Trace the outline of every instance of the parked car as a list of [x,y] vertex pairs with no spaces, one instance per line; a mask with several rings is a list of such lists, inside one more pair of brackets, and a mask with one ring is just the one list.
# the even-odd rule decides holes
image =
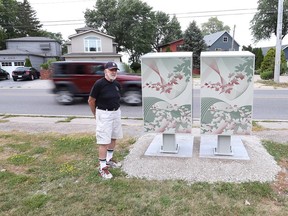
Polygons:
[[4,69],[0,68],[0,80],[5,79],[7,80],[10,79],[10,74],[6,71]]
[[[104,76],[104,66],[108,61],[69,61],[61,61],[52,63],[52,80],[54,84],[53,92],[56,94],[56,101],[60,104],[66,105],[74,103],[76,97],[88,98],[91,89],[93,85],[96,81]],[[117,75],[117,81],[121,84],[121,89],[122,101],[129,105],[139,105],[142,103],[141,84],[141,76],[139,75],[126,73],[124,70],[124,65],[120,63],[117,63],[118,67],[120,70]]]
[[17,67],[12,73],[13,80],[16,81],[19,79],[23,80],[28,79],[28,80],[32,80],[40,78],[40,72],[36,69],[32,67]]

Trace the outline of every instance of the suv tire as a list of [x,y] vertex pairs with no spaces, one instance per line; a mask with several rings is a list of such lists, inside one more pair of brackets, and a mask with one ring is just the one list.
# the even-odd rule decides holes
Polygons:
[[75,99],[72,93],[67,89],[60,89],[60,90],[56,92],[56,101],[60,104],[65,105],[69,105],[74,103]]
[[139,89],[126,89],[128,90],[124,92],[122,99],[126,104],[131,105],[140,105],[142,101],[142,97],[141,92]]

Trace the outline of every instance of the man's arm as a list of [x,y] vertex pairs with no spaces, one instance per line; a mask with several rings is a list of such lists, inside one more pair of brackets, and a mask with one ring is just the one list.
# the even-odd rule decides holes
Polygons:
[[89,106],[91,111],[95,118],[96,116],[96,99],[90,96],[89,95],[88,102]]

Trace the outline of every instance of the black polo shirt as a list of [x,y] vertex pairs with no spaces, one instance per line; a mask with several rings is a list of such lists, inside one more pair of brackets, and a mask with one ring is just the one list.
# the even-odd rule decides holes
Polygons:
[[90,95],[92,97],[96,99],[96,106],[100,109],[118,109],[120,106],[120,99],[121,95],[120,92],[121,88],[119,82],[115,80],[112,82],[109,81],[104,77],[95,82],[91,90]]

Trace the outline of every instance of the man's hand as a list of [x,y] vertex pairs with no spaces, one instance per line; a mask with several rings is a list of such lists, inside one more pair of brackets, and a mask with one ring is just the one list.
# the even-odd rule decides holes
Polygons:
[[90,96],[89,95],[88,102],[89,106],[91,111],[94,116],[95,119],[96,117],[96,99]]

